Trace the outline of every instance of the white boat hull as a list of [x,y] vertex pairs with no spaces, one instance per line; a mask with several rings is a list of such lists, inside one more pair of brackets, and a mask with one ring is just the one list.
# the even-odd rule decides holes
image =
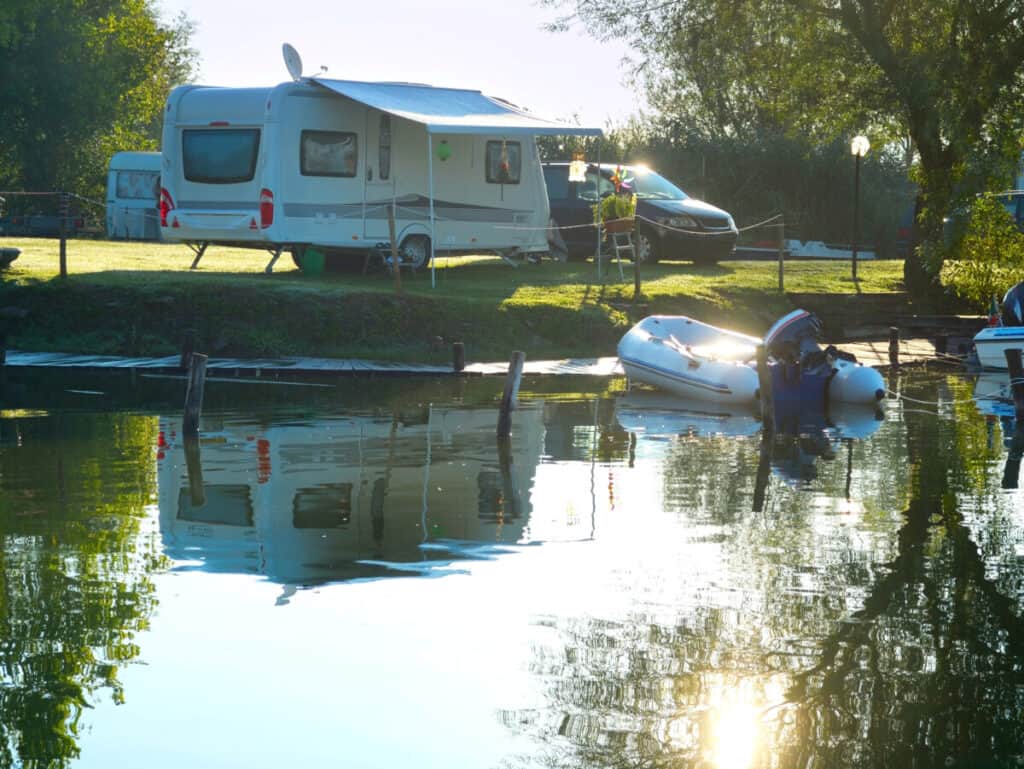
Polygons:
[[[728,404],[752,403],[760,397],[755,358],[760,339],[715,327],[684,316],[649,316],[628,331],[618,345],[619,359],[628,378],[686,398]],[[837,403],[876,404],[885,394],[885,381],[876,369],[840,358],[833,363],[833,374],[828,383],[828,399]]]
[[987,369],[1007,370],[1005,355],[1006,349],[1024,349],[1024,326],[996,326],[983,329],[974,336],[974,342],[980,366]]
[[636,325],[623,337],[618,346],[619,359],[629,380],[650,385],[685,398],[731,404],[750,403],[758,398],[758,379],[756,371],[749,363],[753,358],[759,339],[716,328],[683,316],[650,316]]

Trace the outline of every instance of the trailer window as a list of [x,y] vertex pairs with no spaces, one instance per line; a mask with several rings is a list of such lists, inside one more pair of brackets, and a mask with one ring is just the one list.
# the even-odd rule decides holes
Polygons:
[[390,175],[391,147],[391,126],[390,115],[382,113],[380,122],[379,143],[379,152],[378,167],[380,180],[388,180]]
[[519,142],[496,141],[488,141],[486,145],[486,179],[487,183],[510,184],[516,184],[520,183],[521,167],[521,146]]
[[182,137],[183,168],[186,181],[211,184],[229,184],[249,181],[254,178],[260,138],[260,129],[216,129],[184,129]]
[[301,132],[300,151],[300,170],[302,175],[311,176],[346,177],[355,177],[357,167],[357,137],[355,133],[327,131],[306,130]]
[[116,177],[116,197],[120,199],[137,199],[156,200],[159,196],[159,174],[154,172],[124,171],[118,171]]

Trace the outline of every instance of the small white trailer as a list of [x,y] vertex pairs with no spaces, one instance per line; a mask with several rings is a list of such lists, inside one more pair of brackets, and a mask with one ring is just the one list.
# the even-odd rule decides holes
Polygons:
[[273,253],[268,272],[283,251],[290,251],[300,267],[307,251],[316,248],[334,260],[389,244],[389,208],[394,211],[396,242],[403,263],[418,267],[431,262],[435,253],[499,253],[508,256],[549,251],[550,220],[547,195],[535,139],[539,135],[601,135],[601,129],[572,126],[539,117],[481,92],[406,83],[376,83],[300,77],[272,88],[226,88],[183,86],[173,90],[166,105],[162,141],[162,187],[160,191],[160,221],[163,239],[189,242],[197,251],[194,267],[208,244],[217,243],[263,248]]
[[111,158],[108,170],[106,202],[106,230],[108,238],[131,240],[158,240],[160,236],[158,205],[160,185],[161,152],[129,152],[117,152]]

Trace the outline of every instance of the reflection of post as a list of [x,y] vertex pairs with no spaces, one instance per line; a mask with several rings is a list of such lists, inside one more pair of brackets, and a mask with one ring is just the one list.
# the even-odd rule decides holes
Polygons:
[[847,471],[846,476],[845,499],[850,502],[850,496],[852,477],[852,459],[853,439],[846,439],[847,449]]
[[201,463],[199,440],[196,435],[184,435],[184,448],[189,485],[191,504],[193,508],[202,507],[205,503],[205,497]]
[[1024,369],[1022,369],[1022,354],[1020,349],[1006,349],[1004,353],[1007,365],[1015,410],[1015,416],[1019,423],[1024,417]]
[[500,513],[505,521],[518,518],[521,512],[519,500],[512,473],[511,439],[507,437],[497,437],[497,446],[502,485],[502,496],[503,504]]
[[765,428],[762,433],[759,461],[756,476],[752,508],[752,512],[762,512],[763,510],[766,492],[770,471],[774,438],[770,431]]
[[514,351],[511,356],[499,413],[497,432],[498,437],[509,437],[511,430],[511,411],[514,409],[519,390],[525,356],[522,351]]
[[1022,456],[1024,456],[1024,422],[1017,420],[1016,425],[1011,441],[1002,480],[1002,489],[1017,489],[1019,482],[1019,472]]

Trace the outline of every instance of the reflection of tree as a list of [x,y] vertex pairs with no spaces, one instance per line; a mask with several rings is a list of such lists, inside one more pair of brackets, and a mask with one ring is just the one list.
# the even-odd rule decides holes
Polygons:
[[[817,541],[813,532],[838,516],[814,517],[806,498],[778,496],[767,513],[737,521],[723,538],[719,566],[703,578],[705,587],[665,594],[662,605],[641,603],[627,616],[565,618],[557,621],[561,646],[536,652],[533,671],[547,682],[549,707],[536,712],[503,714],[510,726],[543,739],[551,766],[706,767],[713,738],[715,702],[740,691],[760,708],[758,766],[930,767],[1018,765],[1024,753],[1024,629],[1018,606],[1024,594],[1024,572],[1010,544],[986,531],[987,518],[965,516],[963,508],[999,480],[967,472],[962,456],[974,443],[953,420],[908,410],[904,417],[906,431],[854,451],[871,462],[860,480],[887,476],[887,488],[894,488],[894,470],[910,459],[897,498],[903,513],[864,510],[856,525]],[[743,516],[720,456],[724,447],[734,460],[743,444],[710,442],[669,451],[665,472],[705,480],[686,482],[679,514],[725,526]],[[833,463],[836,495],[845,487],[845,463]],[[718,491],[705,497],[690,489],[718,483]],[[724,597],[708,595],[723,584]],[[674,604],[677,618],[665,619]]]
[[98,689],[109,689],[117,702],[123,697],[117,677],[119,667],[139,655],[133,636],[144,627],[155,603],[148,574],[160,564],[157,548],[140,544],[139,519],[156,488],[151,457],[156,441],[156,419],[94,414],[81,418],[67,417],[0,422],[0,640],[0,766],[30,765],[63,766],[78,753],[76,736],[81,715]]

